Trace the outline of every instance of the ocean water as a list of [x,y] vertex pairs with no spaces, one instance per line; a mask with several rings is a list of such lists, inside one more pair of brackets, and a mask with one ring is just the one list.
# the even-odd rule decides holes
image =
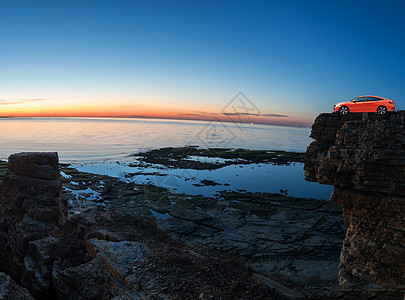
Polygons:
[[221,122],[138,119],[104,118],[20,118],[0,119],[0,159],[4,159],[13,153],[25,151],[58,151],[61,162],[99,162],[104,160],[119,159],[133,153],[146,150],[172,146],[197,145],[203,147],[222,147],[256,149],[283,150],[304,152],[311,141],[309,137],[310,129],[252,124],[237,124]]
[[[267,192],[276,193],[281,190],[287,190],[289,195],[300,197],[310,197],[320,199],[329,199],[332,187],[304,181],[303,163],[296,163],[289,166],[277,166],[269,164],[235,165],[215,170],[202,170],[204,171],[170,169],[157,165],[146,168],[130,166],[133,159],[129,155],[143,151],[164,147],[176,147],[190,145],[205,147],[220,147],[262,150],[280,150],[304,152],[312,140],[309,138],[310,128],[300,128],[251,124],[242,124],[196,121],[105,118],[15,118],[11,119],[0,119],[0,159],[6,159],[12,153],[27,151],[58,151],[61,162],[70,163],[79,170],[100,174],[105,174],[138,183],[150,183],[165,187],[180,193],[211,195],[223,190],[244,190],[252,192]],[[198,183],[204,179],[216,181],[217,186],[202,186]],[[127,173],[143,173],[147,174],[128,178]],[[158,172],[157,176],[150,176],[154,172]]]

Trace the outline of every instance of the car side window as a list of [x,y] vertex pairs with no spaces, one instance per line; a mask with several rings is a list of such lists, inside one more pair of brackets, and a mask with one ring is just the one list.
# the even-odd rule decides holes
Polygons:
[[367,101],[379,101],[382,100],[376,97],[367,97]]
[[355,102],[362,102],[366,101],[366,97],[359,97],[355,99]]

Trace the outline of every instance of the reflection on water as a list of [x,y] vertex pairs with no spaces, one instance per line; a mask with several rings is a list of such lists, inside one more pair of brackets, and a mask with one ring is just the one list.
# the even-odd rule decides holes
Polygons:
[[[303,163],[295,163],[288,166],[280,166],[269,164],[233,165],[214,170],[170,169],[159,165],[155,165],[148,167],[132,167],[127,163],[111,162],[87,164],[74,164],[73,167],[80,171],[116,177],[129,182],[133,182],[139,184],[149,183],[163,187],[171,190],[177,192],[195,195],[201,194],[205,196],[212,196],[220,191],[229,190],[245,190],[249,192],[258,192],[279,193],[281,189],[287,192],[289,196],[322,199],[328,200],[332,191],[332,187],[304,181]],[[218,185],[206,186],[201,184],[201,180],[210,180]],[[137,173],[135,176],[127,176],[131,174]]]
[[199,121],[133,119],[84,118],[16,118],[12,119],[0,119],[0,159],[4,159],[13,153],[25,151],[58,151],[62,162],[95,162],[110,159],[118,159],[139,151],[164,147],[177,147],[187,145],[198,145],[202,147],[220,147],[281,150],[304,152],[311,141],[309,137],[310,129],[250,124],[236,126],[231,123],[212,123]]

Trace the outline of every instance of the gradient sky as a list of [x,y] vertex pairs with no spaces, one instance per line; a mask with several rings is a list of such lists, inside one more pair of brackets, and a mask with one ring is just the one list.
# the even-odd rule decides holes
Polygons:
[[222,110],[240,90],[247,96],[257,109],[253,121],[291,125],[310,125],[319,112],[331,112],[333,104],[365,94],[372,94],[394,99],[399,110],[404,108],[405,92],[405,2],[400,0],[372,1],[288,1],[191,1],[40,1],[0,0],[0,116],[141,116],[203,119],[221,116]]

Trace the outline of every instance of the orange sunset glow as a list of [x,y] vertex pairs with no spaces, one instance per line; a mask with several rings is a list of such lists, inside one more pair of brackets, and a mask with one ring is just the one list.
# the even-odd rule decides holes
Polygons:
[[223,107],[212,105],[195,105],[196,109],[185,101],[181,102],[176,105],[171,105],[163,100],[153,101],[136,101],[132,102],[125,99],[121,99],[114,101],[110,101],[105,97],[96,100],[93,98],[83,98],[77,97],[72,100],[45,98],[22,98],[20,99],[8,98],[0,100],[0,117],[12,117],[16,118],[37,117],[98,117],[121,118],[141,118],[164,119],[194,120],[205,121],[216,121],[240,123],[246,123],[308,127],[311,123],[311,118],[306,117],[299,114],[277,114],[262,112],[252,103],[250,103],[251,107],[246,107],[244,102],[236,103]]
[[54,107],[32,108],[10,109],[5,109],[1,111],[0,117],[12,117],[16,118],[39,117],[96,117],[119,118],[140,118],[163,119],[193,120],[204,121],[215,121],[239,123],[264,124],[304,127],[308,126],[309,122],[303,118],[298,117],[293,120],[287,116],[269,116],[257,114],[258,115],[245,115],[241,114],[229,115],[225,113],[213,113],[197,111],[189,111],[167,108],[163,109],[147,108],[138,109],[133,107],[129,108],[122,107],[108,106],[90,107],[85,105],[77,107]]

